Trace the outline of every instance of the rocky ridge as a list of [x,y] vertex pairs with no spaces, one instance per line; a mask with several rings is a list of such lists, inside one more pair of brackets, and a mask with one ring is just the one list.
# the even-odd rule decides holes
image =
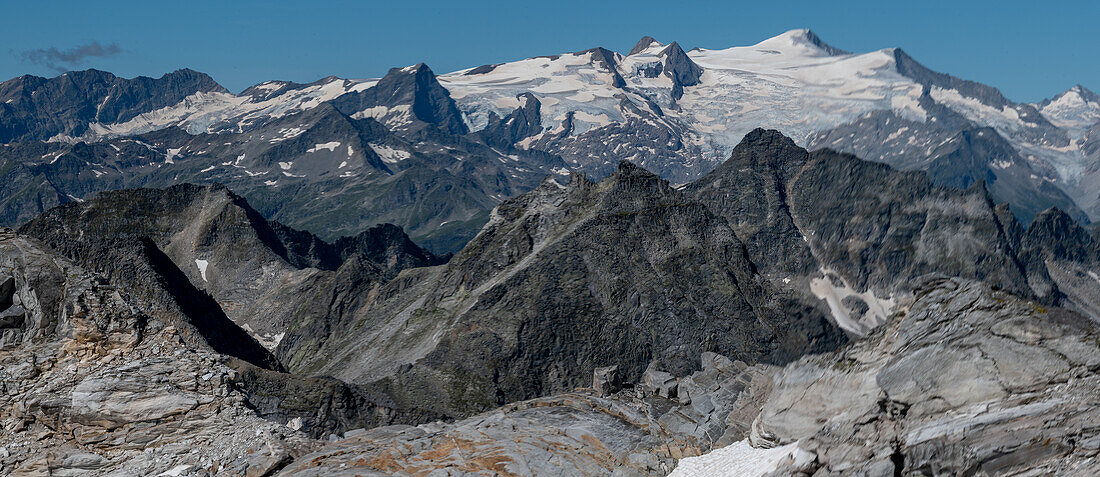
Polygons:
[[[843,335],[826,321],[823,311],[779,292],[757,275],[740,242],[723,221],[661,179],[629,163],[622,163],[619,173],[596,184],[574,174],[567,186],[548,179],[534,191],[500,205],[479,236],[444,266],[408,270],[377,291],[363,307],[349,311],[324,335],[314,326],[290,332],[280,353],[292,371],[333,376],[349,382],[389,386],[405,402],[456,418],[509,402],[567,390],[587,382],[594,368],[618,363],[624,381],[637,381],[651,362],[679,376],[698,368],[698,354],[713,350],[747,362],[782,363],[811,350],[831,349],[844,341]],[[303,343],[317,342],[308,352],[290,351]]]
[[321,102],[305,110],[267,118],[240,131],[193,134],[174,127],[99,142],[19,142],[0,147],[0,172],[12,186],[0,195],[0,216],[6,224],[19,225],[56,205],[93,198],[100,191],[140,187],[168,187],[182,183],[224,184],[245,197],[266,217],[318,232],[329,242],[381,223],[395,223],[407,229],[419,242],[442,253],[457,251],[487,219],[487,211],[501,200],[532,189],[546,174],[565,171],[565,164],[548,153],[516,149],[479,134],[467,135],[462,122],[455,123],[455,105],[429,68],[396,69],[370,88],[346,93],[338,100]]
[[[1095,245],[1072,219],[1049,224],[1050,211],[1038,215],[1043,218],[1027,230],[1038,237],[1027,242],[1037,250],[1029,253],[1018,243],[1025,234],[1023,227],[1008,211],[1009,205],[997,206],[981,183],[963,190],[935,185],[922,171],[902,171],[829,150],[807,151],[776,131],[756,130],[747,135],[728,161],[703,178],[684,187],[684,191],[726,219],[745,244],[750,257],[773,282],[805,295],[828,301],[834,318],[846,329],[860,335],[884,320],[907,299],[917,278],[930,273],[980,280],[1023,297],[1033,297],[1051,305],[1092,308],[1091,291],[1071,292],[1077,299],[1055,290],[1045,266],[1028,255],[1067,254],[1053,250],[1072,249],[1075,263],[1092,265]],[[1065,280],[1067,291],[1087,288],[1085,265]],[[1064,241],[1054,238],[1060,235],[1072,235]]]
[[323,294],[345,263],[370,280],[386,282],[404,268],[437,264],[440,260],[415,245],[396,226],[380,226],[330,244],[309,233],[266,220],[242,198],[220,185],[200,186],[186,184],[163,189],[135,189],[103,193],[89,201],[68,203],[41,215],[20,229],[21,233],[38,238],[51,247],[97,271],[103,271],[140,290],[141,281],[119,271],[128,261],[119,254],[132,242],[170,259],[172,271],[186,277],[181,286],[196,288],[217,302],[212,313],[221,312],[271,350],[275,349],[290,324],[298,320],[298,308],[310,305],[306,297]]

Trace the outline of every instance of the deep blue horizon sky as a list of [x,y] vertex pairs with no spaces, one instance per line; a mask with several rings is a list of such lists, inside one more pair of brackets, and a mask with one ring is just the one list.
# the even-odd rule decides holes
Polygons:
[[0,33],[0,79],[29,74],[56,76],[63,69],[99,68],[126,77],[159,75],[185,67],[205,72],[233,92],[272,78],[306,83],[330,75],[351,78],[380,77],[390,68],[423,62],[439,73],[480,65],[601,46],[624,53],[644,34],[666,43],[676,40],[686,49],[750,45],[790,29],[810,28],[831,45],[857,53],[898,46],[931,69],[996,86],[1012,100],[1033,102],[1079,84],[1100,92],[1100,1],[1074,0],[1053,5],[1019,1],[834,2],[806,1],[739,2],[655,1],[605,2],[564,0],[546,3],[405,1],[219,2],[200,0],[184,2],[3,2],[8,22]]

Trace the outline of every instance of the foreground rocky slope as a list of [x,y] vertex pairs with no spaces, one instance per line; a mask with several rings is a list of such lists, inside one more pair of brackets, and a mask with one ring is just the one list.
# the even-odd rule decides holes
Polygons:
[[605,378],[617,371],[610,367],[599,370],[594,385],[549,397],[509,404],[490,412],[452,423],[434,423],[418,426],[389,426],[355,433],[295,461],[278,475],[303,476],[338,475],[422,475],[434,472],[449,475],[665,475],[676,466],[676,460],[747,438],[751,424],[770,388],[775,365],[746,365],[709,352],[702,354],[701,370],[677,381],[661,373],[650,373],[647,382],[609,395]]
[[[377,392],[330,379],[302,377],[279,372],[277,363],[236,325],[189,314],[194,308],[172,306],[179,288],[155,288],[165,278],[146,274],[147,268],[124,248],[111,272],[116,277],[137,274],[122,286],[104,276],[89,272],[33,240],[4,229],[0,230],[0,386],[5,391],[0,398],[0,475],[151,475],[267,475],[322,444],[314,439],[349,430],[403,422],[428,422],[438,417],[413,410],[395,409]],[[255,365],[236,357],[253,358]],[[182,276],[169,280],[178,284]]]
[[278,468],[291,457],[316,447],[305,435],[257,416],[247,403],[245,394],[236,386],[237,372],[227,365],[230,359],[189,336],[200,335],[202,323],[163,320],[163,315],[149,314],[121,289],[5,229],[0,231],[0,324],[0,385],[5,390],[0,396],[0,474],[9,475],[155,475],[163,472],[256,475]]
[[772,475],[1094,475],[1100,470],[1100,417],[1096,389],[1100,381],[1100,330],[1095,322],[1077,313],[1046,307],[976,283],[957,279],[936,278],[921,284],[911,308],[843,351],[805,358],[778,373],[774,389],[752,427],[751,442],[763,447],[798,441],[793,457]]

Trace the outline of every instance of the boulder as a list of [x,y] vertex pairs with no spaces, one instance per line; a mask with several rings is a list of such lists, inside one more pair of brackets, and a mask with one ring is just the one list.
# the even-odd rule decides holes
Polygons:
[[676,378],[671,374],[667,372],[657,370],[657,368],[651,365],[645,372],[643,376],[643,384],[655,394],[662,397],[669,398],[675,398],[678,382]]
[[621,379],[617,365],[612,366],[596,368],[593,373],[593,388],[599,396],[608,396],[622,389]]
[[148,379],[142,375],[116,376],[89,377],[76,386],[72,393],[72,409],[77,421],[100,425],[107,428],[113,428],[130,422],[154,421],[189,411],[199,404],[195,397],[169,386],[157,383],[155,377]]

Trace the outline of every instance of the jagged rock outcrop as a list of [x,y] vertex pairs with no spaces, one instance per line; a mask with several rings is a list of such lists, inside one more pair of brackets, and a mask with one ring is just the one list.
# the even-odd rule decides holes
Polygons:
[[[240,197],[219,186],[180,185],[165,189],[136,189],[104,193],[91,201],[75,202],[50,210],[21,228],[22,233],[38,238],[51,247],[95,270],[105,273],[136,289],[151,288],[143,281],[149,277],[131,277],[121,271],[132,266],[122,252],[131,244],[144,244],[140,247],[169,260],[164,265],[183,278],[178,286],[190,289],[209,300],[207,313],[222,313],[272,348],[279,342],[277,338],[292,318],[286,314],[287,300],[299,294],[287,289],[309,287],[317,270],[292,265],[310,261],[308,257],[291,254],[294,248],[288,248],[268,223]],[[331,265],[320,251],[316,266]]]
[[659,178],[625,162],[617,174],[597,184],[574,174],[567,186],[548,179],[535,191],[500,205],[479,235],[444,267],[410,269],[373,293],[360,309],[350,309],[328,334],[291,332],[286,340],[313,340],[323,343],[317,351],[284,360],[292,369],[358,383],[372,382],[390,388],[399,402],[451,416],[463,416],[508,402],[558,392],[589,384],[594,368],[617,364],[625,382],[637,381],[651,362],[681,377],[696,368],[699,352],[716,351],[747,362],[784,362],[807,352],[830,349],[845,341],[839,330],[828,324],[821,311],[777,292],[758,275],[743,246],[724,221]]
[[1017,232],[1019,236],[1017,250],[1021,264],[1027,269],[1030,286],[1041,296],[1048,296],[1061,305],[1078,311],[1100,321],[1100,253],[1100,240],[1093,236],[1075,220],[1062,211],[1052,208],[1038,214],[1026,230]]
[[692,86],[698,84],[700,77],[703,73],[703,69],[693,62],[682,49],[677,42],[672,42],[657,55],[664,58],[663,69],[664,73],[672,80],[672,90],[671,95],[674,100],[682,99],[684,86]]
[[758,129],[747,135],[728,160],[705,177],[685,187],[685,191],[725,218],[744,241],[750,256],[771,279],[828,301],[834,315],[850,332],[863,333],[886,318],[892,309],[904,300],[914,279],[929,272],[982,280],[1027,297],[1032,292],[1005,231],[1004,217],[998,216],[986,191],[980,185],[964,190],[935,186],[923,172],[906,172],[828,150],[808,152],[778,132]]
[[[159,227],[184,227],[186,223],[174,223],[166,213],[160,222],[153,220],[160,211],[154,209],[141,212],[140,207],[153,205],[138,201],[128,202],[136,196],[115,194],[100,204],[107,213],[81,216],[80,204],[56,209],[23,227],[21,233],[38,239],[54,250],[89,269],[107,276],[115,283],[128,289],[129,293],[149,313],[161,320],[181,328],[180,332],[192,346],[208,345],[221,353],[237,357],[262,367],[280,370],[280,365],[271,353],[230,319],[217,301],[209,293],[194,284],[202,282],[189,278],[198,275],[200,271],[185,272],[182,267],[190,268],[197,263],[193,260],[182,263],[175,262],[150,235]],[[175,201],[177,196],[170,194],[163,196],[156,195],[167,202],[183,207],[190,204]],[[197,323],[193,332],[182,323]],[[183,192],[183,187],[173,192]]]
[[628,51],[627,56],[630,56],[644,51],[649,48],[655,43],[659,43],[655,38],[645,35]]
[[1024,474],[1095,475],[1100,439],[1096,425],[1100,408],[1095,390],[1100,381],[1100,348],[1097,344],[1100,328],[1085,316],[1062,309],[1045,307],[973,281],[931,277],[916,288],[913,306],[881,328],[843,350],[802,359],[777,374],[774,389],[752,427],[750,440],[760,447],[797,442],[798,451],[772,475],[919,475],[938,474],[991,475]]
[[541,104],[535,95],[528,93],[523,93],[517,96],[521,106],[503,118],[498,117],[495,113],[490,113],[487,126],[476,133],[489,145],[507,148],[512,148],[517,142],[542,132],[541,115]]

